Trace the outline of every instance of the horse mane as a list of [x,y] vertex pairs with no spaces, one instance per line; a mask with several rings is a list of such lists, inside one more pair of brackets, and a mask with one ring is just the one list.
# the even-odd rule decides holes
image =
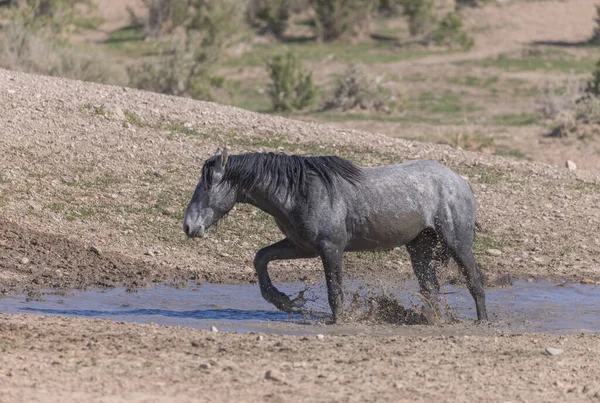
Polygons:
[[335,192],[336,180],[341,179],[355,186],[365,177],[362,170],[356,165],[350,161],[336,156],[301,156],[270,152],[268,153],[249,153],[229,156],[225,169],[224,180],[228,181],[233,185],[245,190],[250,190],[259,184],[266,187],[267,192],[275,193],[283,189],[287,196],[299,196],[304,198],[308,196],[311,182],[315,179],[321,180],[331,198]]

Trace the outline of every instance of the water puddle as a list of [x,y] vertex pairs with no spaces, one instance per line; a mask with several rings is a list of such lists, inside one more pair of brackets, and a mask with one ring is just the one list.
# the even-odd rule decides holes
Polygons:
[[[305,295],[309,301],[307,307],[313,313],[309,316],[289,315],[276,309],[262,299],[257,285],[230,285],[205,283],[201,285],[193,284],[183,290],[161,285],[131,293],[120,288],[104,290],[73,291],[65,295],[58,295],[51,292],[44,294],[42,300],[29,300],[24,296],[10,296],[0,299],[0,312],[20,314],[29,313],[110,319],[120,321],[191,327],[207,329],[214,325],[221,331],[270,333],[304,335],[323,333],[349,334],[360,333],[388,335],[401,333],[412,326],[349,324],[332,326],[324,324],[329,314],[325,286],[312,286]],[[554,334],[575,333],[600,333],[600,287],[591,285],[569,284],[559,285],[544,281],[530,283],[518,282],[508,288],[490,288],[486,290],[488,311],[493,322],[487,326],[477,326],[481,331],[504,332],[541,332]],[[455,326],[472,325],[476,315],[472,298],[465,288],[445,285],[442,290],[454,316],[463,323]],[[408,307],[418,303],[416,282],[408,282],[386,291]],[[284,292],[293,295],[306,288],[305,283],[288,283],[277,286]],[[360,285],[351,284],[349,288],[360,291]],[[434,329],[439,327],[427,326]]]

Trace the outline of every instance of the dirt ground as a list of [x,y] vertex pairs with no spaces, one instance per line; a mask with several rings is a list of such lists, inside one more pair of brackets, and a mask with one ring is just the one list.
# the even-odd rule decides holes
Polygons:
[[[407,136],[436,142],[433,131],[443,138],[456,129],[449,125],[437,129],[425,124],[349,121],[326,125],[249,112],[236,108],[122,88],[0,70],[0,312],[3,295],[24,292],[33,297],[46,289],[68,290],[123,285],[131,289],[154,284],[179,284],[186,281],[225,283],[256,283],[252,262],[256,249],[282,238],[272,221],[257,210],[240,205],[204,240],[186,240],[180,225],[183,212],[196,183],[201,164],[218,146],[228,145],[232,153],[255,151],[341,155],[367,166],[421,158],[440,160],[468,179],[476,193],[481,229],[474,249],[489,286],[504,277],[600,281],[600,178],[595,138],[587,143],[566,138],[562,144],[541,136],[540,126],[510,128],[503,141],[528,151],[534,162],[402,139]],[[450,326],[396,326],[394,337],[365,335],[312,337],[216,333],[186,328],[118,323],[109,321],[27,315],[0,315],[0,402],[64,401],[107,402],[204,401],[600,401],[600,335],[503,334],[502,329],[465,322]],[[592,30],[593,1],[573,0],[566,2],[505,2],[466,12],[470,28],[496,21],[478,34],[475,50],[467,54],[452,54],[387,65],[407,76],[426,68],[431,76],[449,74],[461,58],[482,58],[514,50],[534,41],[583,41]],[[348,255],[343,266],[347,277],[395,281],[414,277],[405,251],[397,249],[389,253]],[[270,271],[274,281],[323,280],[322,268],[315,259],[275,263]],[[441,281],[459,281],[463,279],[453,266],[439,270]],[[575,155],[583,162],[575,172],[564,168],[564,160]],[[107,32],[128,22],[106,14]],[[554,357],[545,352],[548,346],[565,350]],[[523,106],[517,102],[506,107],[511,114]]]
[[[404,328],[394,337],[353,336],[299,337],[268,335],[263,336],[220,333],[185,328],[138,325],[93,320],[13,315],[0,315],[0,402],[56,402],[69,401],[102,402],[224,401],[241,402],[277,402],[288,401],[413,402],[448,401],[459,402],[596,401],[600,399],[600,337],[596,335],[577,335],[567,336],[483,334],[476,330],[470,335],[444,335],[420,327]],[[550,356],[546,352],[547,347],[563,349],[562,355]]]

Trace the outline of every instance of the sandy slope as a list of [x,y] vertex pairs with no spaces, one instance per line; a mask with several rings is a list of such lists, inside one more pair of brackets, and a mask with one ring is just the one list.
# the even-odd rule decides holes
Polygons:
[[[262,245],[282,238],[270,219],[241,205],[209,239],[201,241],[186,240],[180,229],[181,216],[195,185],[202,161],[220,145],[227,144],[236,152],[251,150],[274,150],[305,153],[331,153],[347,156],[367,166],[419,158],[429,158],[441,161],[468,177],[474,188],[479,204],[479,217],[484,229],[479,236],[479,258],[490,278],[507,273],[516,276],[600,276],[599,238],[594,230],[598,227],[598,178],[592,173],[456,150],[449,147],[410,142],[362,132],[337,130],[331,127],[253,113],[230,107],[121,88],[1,71],[0,76],[0,155],[0,216],[26,230],[31,229],[70,239],[83,248],[95,247],[103,252],[112,252],[174,270],[183,270],[194,276],[215,281],[252,280],[252,255]],[[367,259],[349,259],[346,272],[353,275],[364,273],[391,273],[396,277],[411,274],[405,255],[396,253]],[[26,266],[17,263],[18,255],[10,254],[11,264],[5,263],[2,278],[37,275],[49,268],[18,242],[8,248],[24,248],[21,254],[32,262]],[[280,278],[297,279],[305,276],[322,278],[316,262],[294,262],[281,265]],[[482,252],[489,248],[502,249],[502,255],[494,258]],[[130,117],[118,117],[109,111],[116,108]],[[57,286],[64,280],[53,278]],[[117,282],[122,273],[114,273]]]

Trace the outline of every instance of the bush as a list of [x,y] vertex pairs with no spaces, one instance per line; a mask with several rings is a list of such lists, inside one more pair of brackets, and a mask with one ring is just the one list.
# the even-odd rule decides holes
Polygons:
[[315,97],[315,90],[313,86],[311,73],[302,68],[298,59],[291,52],[283,56],[279,55],[274,57],[267,62],[267,69],[271,79],[271,83],[268,88],[268,93],[271,98],[274,111],[282,111],[301,110],[311,105]]
[[437,45],[450,48],[459,47],[465,50],[471,49],[475,41],[464,31],[463,27],[462,20],[457,13],[449,13],[438,23],[436,27],[429,35],[429,40]]
[[600,94],[598,90],[600,85],[600,61],[591,79],[584,88],[581,82],[572,76],[567,81],[564,92],[545,90],[542,96],[542,112],[544,116],[553,120],[555,127],[549,135],[557,137],[564,137],[572,134],[576,134],[581,138],[588,137],[599,132],[600,120]]
[[371,15],[377,5],[377,0],[314,0],[316,17],[315,21],[320,39],[327,41],[338,39],[344,36],[359,36],[369,32],[370,27]]
[[592,73],[592,77],[586,84],[585,92],[587,96],[596,97],[600,97],[600,59],[596,64],[595,69]]
[[547,84],[543,87],[540,95],[536,100],[539,111],[545,119],[556,119],[562,114],[566,112],[570,113],[585,94],[583,86],[580,80],[573,75],[569,75],[564,84],[564,88],[558,88],[554,85]]
[[575,107],[574,113],[575,119],[581,121],[586,124],[600,124],[600,98],[596,97],[590,97],[579,101]]
[[63,77],[88,81],[104,83],[112,83],[112,72],[97,53],[86,52],[80,51],[66,43],[55,38],[45,30],[40,29],[30,21],[21,19],[16,19],[4,26],[4,34],[0,42],[0,66],[7,69],[24,72]]
[[212,89],[223,85],[224,78],[217,76],[214,72],[223,52],[239,29],[242,14],[237,4],[237,0],[228,0],[212,1],[196,0],[191,2],[188,15],[182,26],[186,31],[173,36],[168,40],[159,45],[161,56],[153,62],[147,62],[139,67],[130,67],[128,71],[130,78],[130,86],[151,91],[173,95],[191,97],[196,99],[213,100]]
[[145,62],[139,67],[129,67],[128,72],[130,79],[130,86],[146,90],[165,94],[190,97],[195,99],[212,100],[212,87],[218,80],[212,73],[212,65],[203,61],[199,56],[195,54],[194,47],[184,39],[178,38],[173,38],[172,43],[162,44],[161,55],[155,62]]
[[358,108],[368,110],[389,112],[396,106],[394,99],[388,90],[381,86],[378,80],[368,77],[362,68],[357,65],[350,65],[342,76],[337,81],[330,99],[326,102],[325,109],[340,109],[344,111]]
[[246,9],[246,18],[248,23],[252,26],[257,27],[265,25],[268,30],[278,38],[282,38],[288,25],[290,14],[290,0],[249,0]]
[[435,22],[435,17],[433,12],[434,6],[434,0],[401,0],[400,3],[404,11],[404,14],[408,17],[409,29],[410,35],[415,36],[425,34]]
[[145,24],[145,28],[146,36],[152,38],[157,38],[166,33],[170,33],[175,28],[182,25],[186,21],[189,4],[187,0],[143,0],[148,10],[148,18]]

